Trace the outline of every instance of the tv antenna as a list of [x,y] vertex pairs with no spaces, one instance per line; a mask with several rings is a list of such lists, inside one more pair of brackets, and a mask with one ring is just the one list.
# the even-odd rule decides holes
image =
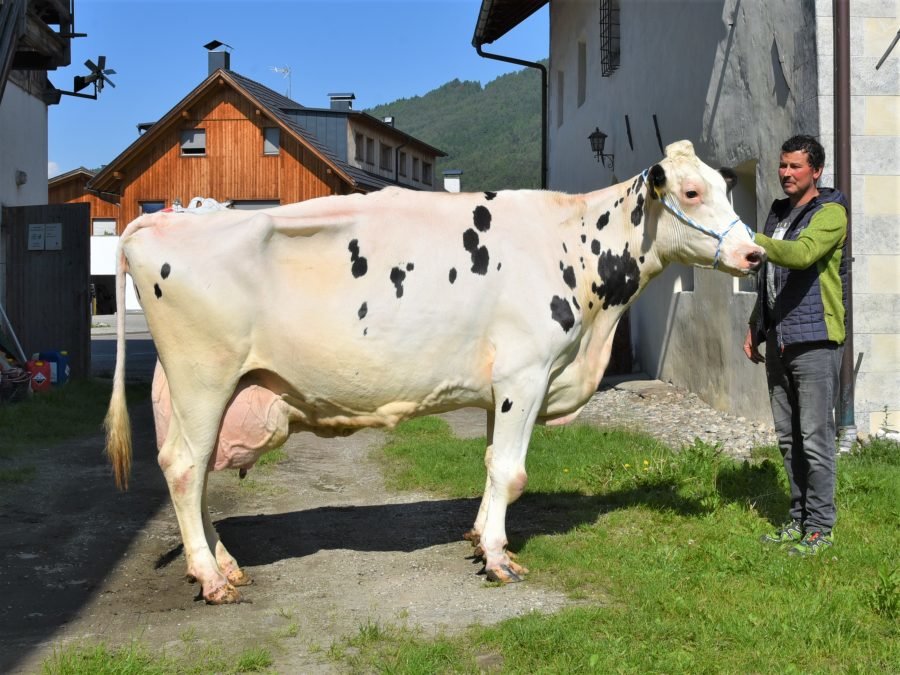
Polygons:
[[282,74],[283,78],[287,80],[287,90],[285,94],[287,98],[291,98],[291,70],[290,66],[286,65],[282,67],[272,66],[271,69],[274,72]]
[[[86,75],[75,75],[73,83],[73,91],[60,91],[61,94],[96,100],[106,83],[114,88],[115,84],[106,76],[116,74],[115,70],[106,68],[106,57],[103,55],[99,55],[96,65],[91,59],[86,60],[84,64],[90,72]],[[93,83],[93,94],[88,94],[78,93]]]

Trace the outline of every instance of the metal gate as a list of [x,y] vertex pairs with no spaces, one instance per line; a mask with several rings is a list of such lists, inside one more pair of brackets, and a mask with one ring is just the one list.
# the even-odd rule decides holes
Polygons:
[[6,263],[5,306],[9,319],[27,357],[42,351],[68,351],[72,378],[85,377],[90,374],[90,328],[91,312],[90,283],[90,206],[86,203],[10,207],[2,208],[2,246]]

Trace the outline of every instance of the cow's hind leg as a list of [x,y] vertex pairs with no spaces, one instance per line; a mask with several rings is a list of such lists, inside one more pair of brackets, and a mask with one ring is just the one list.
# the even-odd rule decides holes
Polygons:
[[233,586],[245,586],[252,584],[252,579],[248,573],[241,568],[236,560],[228,551],[222,542],[212,522],[209,512],[207,500],[208,479],[209,471],[207,471],[203,493],[202,506],[202,512],[204,532],[210,550],[214,552],[215,558],[219,569]]
[[166,439],[159,453],[158,460],[166,478],[182,537],[189,575],[201,583],[203,597],[210,604],[234,603],[240,600],[240,593],[219,568],[211,547],[216,545],[207,538],[205,523],[205,495],[209,463],[218,433],[218,425],[228,399],[213,395],[207,391],[201,395],[195,392],[184,412],[173,396],[173,412]]
[[475,548],[475,558],[483,558],[483,551],[480,542],[484,529],[492,490],[490,474],[490,467],[492,455],[494,424],[494,410],[487,411],[486,436],[487,444],[484,459],[486,478],[484,491],[473,527],[463,535],[464,539],[469,540]]
[[484,553],[485,571],[489,579],[506,583],[521,581],[528,570],[512,560],[506,549],[508,543],[505,525],[507,506],[521,496],[527,482],[525,460],[532,430],[540,408],[546,386],[546,374],[531,371],[519,373],[514,377],[495,383],[494,390],[495,403],[494,424],[488,470],[490,495],[486,495],[487,505],[480,541]]

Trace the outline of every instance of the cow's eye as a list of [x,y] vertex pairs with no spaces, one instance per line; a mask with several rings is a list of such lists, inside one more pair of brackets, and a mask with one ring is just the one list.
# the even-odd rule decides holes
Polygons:
[[690,190],[685,193],[685,194],[688,199],[694,199],[698,197],[698,192],[696,191]]

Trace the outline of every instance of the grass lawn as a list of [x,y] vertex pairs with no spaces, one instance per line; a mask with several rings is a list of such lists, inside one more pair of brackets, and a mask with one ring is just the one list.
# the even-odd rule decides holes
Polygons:
[[[581,602],[555,615],[534,614],[489,627],[476,627],[461,636],[426,639],[393,626],[363,626],[359,635],[332,650],[336,658],[354,670],[404,673],[477,672],[485,657],[502,673],[721,673],[900,673],[900,550],[897,527],[900,517],[900,450],[894,442],[877,442],[839,460],[837,545],[825,555],[803,560],[758,543],[758,536],[784,521],[787,507],[786,485],[777,448],[759,448],[752,463],[739,463],[701,442],[676,453],[644,435],[576,426],[535,429],[528,458],[529,486],[523,499],[531,510],[569,508],[582,512],[563,516],[575,525],[559,534],[541,534],[509,544],[531,571],[527,582],[563,589]],[[483,487],[483,440],[456,440],[440,418],[426,418],[401,425],[383,452],[384,467],[395,488],[430,489],[447,497],[479,496]],[[508,528],[516,531],[517,507],[508,512]]]

